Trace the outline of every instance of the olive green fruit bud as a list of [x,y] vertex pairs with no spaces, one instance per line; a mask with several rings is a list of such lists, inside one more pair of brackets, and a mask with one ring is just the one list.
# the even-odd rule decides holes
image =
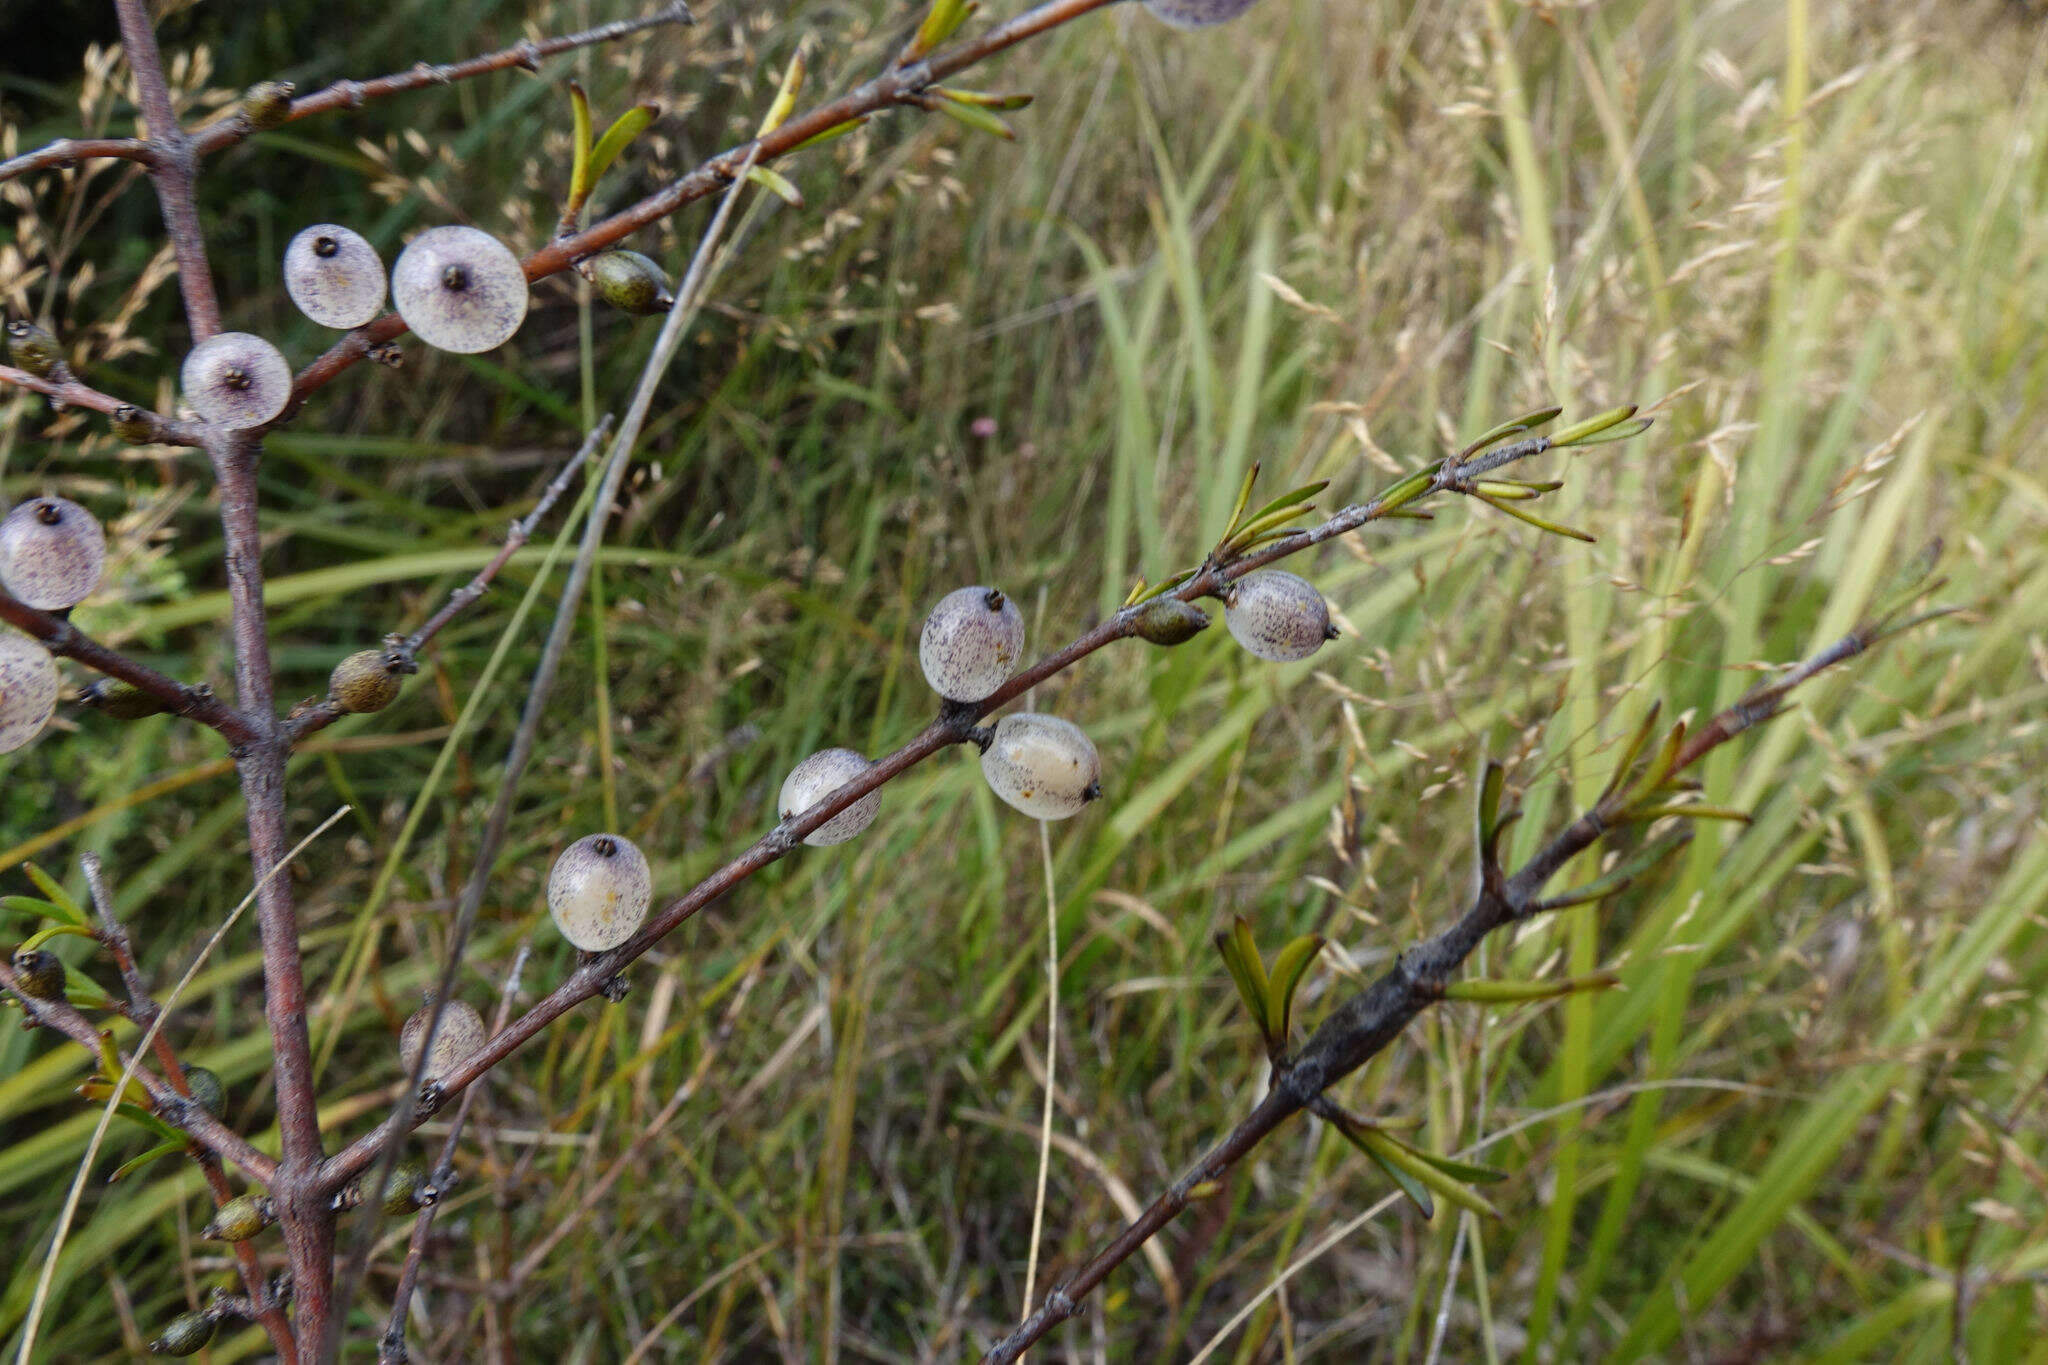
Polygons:
[[105,558],[105,536],[97,520],[80,505],[62,497],[40,497],[19,504],[0,520],[0,582],[10,594],[31,606],[48,611],[69,609],[88,597],[99,585]]
[[223,1113],[225,1102],[224,1086],[217,1074],[208,1068],[197,1066],[184,1067],[184,1075],[191,1102],[214,1118],[219,1118]]
[[149,1349],[153,1354],[182,1357],[195,1354],[211,1342],[217,1330],[217,1320],[204,1312],[187,1312],[173,1319],[157,1339],[149,1343]]
[[[852,749],[830,748],[814,753],[795,766],[786,777],[778,797],[778,817],[787,820],[808,810],[840,787],[862,776],[874,765]],[[863,796],[806,836],[804,842],[812,846],[831,846],[852,840],[869,827],[877,816],[882,796],[879,788]]]
[[1239,644],[1259,658],[1277,662],[1299,661],[1311,656],[1338,633],[1331,623],[1327,603],[1313,585],[1295,575],[1271,569],[1252,573],[1232,584],[1224,593],[1226,626]]
[[1173,27],[1191,29],[1217,25],[1235,18],[1251,7],[1255,0],[1145,0],[1145,6],[1154,16]]
[[674,303],[669,281],[659,265],[647,256],[630,250],[616,249],[600,253],[586,261],[588,276],[602,299],[608,304],[630,314],[643,316],[667,312]]
[[381,1207],[386,1214],[396,1216],[416,1212],[433,1202],[425,1196],[427,1174],[422,1164],[415,1160],[408,1159],[400,1162],[394,1167],[385,1186]]
[[35,739],[54,712],[59,689],[59,675],[54,659],[42,644],[15,630],[0,630],[0,754],[17,750]]
[[[447,1075],[466,1058],[483,1047],[487,1036],[482,1018],[473,1007],[459,1000],[451,1000],[446,1003],[438,1026],[435,1030],[431,1056],[422,1075],[423,1082],[434,1082]],[[430,1004],[416,1011],[406,1020],[401,1033],[401,1058],[407,1074],[411,1074],[418,1061],[420,1050],[432,1017],[432,1008]]]
[[643,853],[630,841],[616,834],[594,834],[578,840],[563,851],[551,868],[547,890],[550,913],[559,930],[573,945],[587,952],[604,952],[626,941],[644,921],[651,899],[651,872]]
[[502,242],[477,229],[457,224],[429,229],[411,241],[400,254],[391,272],[391,299],[406,325],[427,344],[456,354],[488,351],[509,340],[522,323],[528,308],[528,281],[519,259]]
[[244,1195],[230,1200],[220,1206],[213,1218],[201,1231],[200,1236],[208,1241],[241,1242],[256,1236],[275,1221],[274,1205],[267,1197]]
[[357,652],[343,659],[334,669],[330,678],[329,697],[346,712],[362,714],[381,711],[399,695],[405,666],[402,657],[387,651],[374,649]]
[[117,720],[134,720],[164,713],[170,709],[159,699],[131,683],[112,678],[101,678],[81,691],[77,699],[81,704]]
[[12,964],[18,983],[18,988],[23,995],[39,1000],[55,1000],[64,998],[66,975],[62,962],[50,951],[39,949],[19,949],[13,954]]
[[292,82],[285,81],[263,81],[250,86],[241,99],[240,110],[252,128],[261,131],[275,128],[287,121],[295,88]]
[[1139,611],[1133,627],[1141,639],[1162,646],[1174,646],[1191,639],[1210,625],[1210,618],[1205,612],[1178,598],[1163,596],[1147,602]]
[[1024,814],[1043,820],[1064,819],[1077,813],[1100,795],[1100,760],[1094,745],[1080,728],[1061,718],[1036,713],[1016,713],[1001,718],[981,759],[985,779],[995,795]]
[[39,378],[50,379],[64,363],[61,348],[48,331],[26,320],[14,320],[7,323],[5,329],[7,353],[11,361],[20,368]]
[[110,417],[111,429],[120,439],[131,444],[147,444],[155,441],[159,435],[159,422],[154,414],[134,405],[122,404],[115,408]]
[[293,377],[288,363],[274,345],[255,335],[242,332],[222,332],[200,343],[186,356],[181,369],[181,387],[187,401],[202,420],[236,431],[261,426],[279,415],[290,400]]
[[922,626],[919,644],[920,664],[929,684],[945,699],[963,702],[981,701],[999,690],[1022,657],[1025,633],[1024,621],[1016,605],[999,590],[979,585],[958,589],[939,599]]
[[334,329],[352,329],[373,320],[382,309],[387,293],[387,273],[383,262],[366,238],[348,228],[332,223],[309,226],[294,236],[286,248],[282,272],[287,291],[302,313],[315,322]]

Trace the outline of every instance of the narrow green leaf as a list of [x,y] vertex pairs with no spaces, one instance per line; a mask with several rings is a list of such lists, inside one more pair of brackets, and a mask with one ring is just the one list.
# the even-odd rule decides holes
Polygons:
[[1612,443],[1633,438],[1648,430],[1654,423],[1654,419],[1641,418],[1597,435],[1579,440],[1572,443],[1575,448]]
[[588,166],[588,178],[593,189],[609,167],[631,142],[659,116],[662,107],[657,103],[647,102],[638,105],[618,117],[596,143],[590,154]]
[[587,94],[578,81],[570,80],[569,85],[574,126],[572,136],[572,171],[568,205],[571,217],[580,209],[592,190],[592,177],[589,170],[592,133],[592,123]]
[[790,151],[799,151],[820,145],[844,136],[854,131],[868,122],[868,116],[862,116],[833,126],[796,144]]
[[1347,1124],[1338,1124],[1339,1132],[1373,1162],[1417,1209],[1425,1220],[1434,1220],[1435,1207],[1429,1191],[1425,1184],[1403,1167],[1396,1165],[1368,1138],[1368,1134],[1381,1136],[1368,1129],[1356,1128]]
[[1694,804],[1655,804],[1630,808],[1624,818],[1641,821],[1650,821],[1668,816],[1720,820],[1747,824],[1754,818],[1749,812],[1728,807]]
[[925,55],[949,38],[979,6],[976,0],[934,0],[911,45],[910,54],[913,58]]
[[116,1183],[158,1159],[183,1152],[188,1144],[182,1141],[169,1141],[150,1149],[122,1164],[108,1178],[108,1184]]
[[1599,801],[1604,801],[1620,789],[1648,743],[1661,713],[1661,699],[1654,699],[1624,749],[1599,797]]
[[1477,841],[1482,844],[1489,843],[1498,820],[1505,788],[1505,765],[1498,760],[1488,759],[1484,763],[1479,784],[1475,812]]
[[747,179],[761,186],[793,206],[802,207],[805,201],[796,186],[782,175],[768,167],[757,165],[749,169]]
[[1434,467],[1416,472],[1400,480],[1380,494],[1375,501],[1380,505],[1382,515],[1394,515],[1395,511],[1425,494],[1433,485],[1438,472]]
[[1497,1217],[1498,1212],[1491,1203],[1471,1189],[1460,1179],[1451,1176],[1421,1155],[1417,1150],[1383,1133],[1367,1130],[1360,1136],[1373,1145],[1374,1153],[1384,1164],[1402,1169],[1446,1200],[1477,1213]]
[[1531,431],[1555,419],[1562,411],[1561,407],[1552,406],[1511,418],[1482,434],[1461,451],[1459,460],[1467,459],[1485,448],[1512,436]]
[[1271,1034],[1283,1044],[1290,1037],[1292,1007],[1297,990],[1307,970],[1326,942],[1322,936],[1311,934],[1297,937],[1284,946],[1276,956],[1267,990],[1267,1017]]
[[1619,978],[1615,973],[1604,971],[1585,976],[1547,981],[1519,981],[1468,979],[1448,984],[1444,993],[1446,999],[1495,1004],[1520,1003],[1553,999],[1574,994],[1608,989],[1618,984]]
[[1139,575],[1123,603],[1123,607],[1127,608],[1139,602],[1148,585],[1144,576]]
[[1233,921],[1231,931],[1240,958],[1261,1004],[1267,995],[1269,984],[1267,973],[1256,943],[1251,925],[1243,916],[1236,916]]
[[65,891],[59,883],[35,863],[26,862],[22,865],[24,871],[42,892],[57,913],[55,917],[83,927],[89,921],[84,911]]
[[1191,578],[1198,572],[1198,568],[1190,568],[1177,572],[1158,584],[1145,589],[1142,593],[1134,597],[1127,605],[1140,605],[1173,590]]
[[806,72],[806,60],[801,44],[787,65],[775,97],[756,134],[757,138],[765,136],[786,121],[793,110],[804,81]]
[[81,937],[97,941],[97,935],[91,930],[81,926],[65,923],[60,923],[47,926],[33,934],[19,945],[18,951],[31,951],[42,946],[46,942],[61,936],[72,936]]
[[34,897],[11,895],[0,898],[0,910],[24,917],[35,919],[63,919],[62,912],[50,902]]
[[1588,533],[1549,521],[1482,493],[1473,495],[1497,510],[1523,521],[1545,532],[1594,544],[1598,538]]
[[1453,1179],[1469,1184],[1497,1183],[1508,1179],[1512,1172],[1503,1169],[1461,1161],[1451,1157],[1430,1152],[1390,1137],[1411,1155]]
[[153,1114],[135,1104],[123,1101],[115,1106],[116,1113],[129,1121],[169,1139],[176,1139],[182,1146],[186,1136]]
[[1487,480],[1476,480],[1473,485],[1475,489],[1491,498],[1506,501],[1533,501],[1540,496],[1539,492],[1528,487],[1505,481]]
[[1226,543],[1238,529],[1262,466],[1260,462],[1254,461],[1245,473],[1229,519],[1219,539],[1218,544]]
[[948,101],[941,101],[938,106],[940,111],[963,125],[1009,141],[1016,141],[1016,131],[1004,120],[990,111],[971,105],[965,105]]
[[1255,975],[1244,960],[1238,940],[1231,931],[1223,931],[1215,936],[1216,944],[1250,1017],[1264,1035],[1264,1018],[1265,994],[1262,980]]
[[1312,512],[1314,507],[1307,505],[1298,505],[1262,515],[1248,520],[1226,543],[1224,550],[1226,554],[1242,550],[1252,540]]
[[1273,499],[1246,518],[1246,525],[1254,524],[1263,518],[1287,508],[1310,502],[1329,486],[1330,480],[1321,480],[1309,485],[1288,491]]
[[996,110],[1013,111],[1028,107],[1035,99],[1034,95],[1027,93],[1014,93],[1004,94],[947,88],[934,88],[931,93],[958,102]]
[[1617,426],[1632,417],[1638,409],[1633,405],[1625,405],[1602,412],[1573,424],[1553,434],[1549,441],[1554,448],[1583,444],[1590,438]]

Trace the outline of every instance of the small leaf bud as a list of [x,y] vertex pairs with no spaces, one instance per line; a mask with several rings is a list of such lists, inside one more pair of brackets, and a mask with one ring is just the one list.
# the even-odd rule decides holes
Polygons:
[[1168,647],[1183,643],[1193,638],[1210,625],[1210,616],[1187,602],[1171,596],[1162,596],[1149,601],[1140,609],[1134,624],[1135,631],[1140,638],[1157,645]]

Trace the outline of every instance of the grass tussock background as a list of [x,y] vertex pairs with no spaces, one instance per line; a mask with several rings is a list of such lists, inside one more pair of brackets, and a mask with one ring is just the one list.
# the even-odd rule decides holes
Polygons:
[[[914,1360],[968,1355],[1019,1313],[1045,1075],[1047,896],[1062,945],[1055,1120],[1041,1287],[1089,1251],[1255,1099],[1266,1071],[1209,940],[1235,914],[1268,941],[1316,929],[1334,940],[1303,1013],[1447,915],[1465,885],[1470,777],[1482,752],[1512,757],[1528,842],[1598,783],[1644,705],[1706,709],[1845,629],[1929,536],[1947,540],[1948,599],[1969,607],[1805,693],[1805,705],[1709,764],[1708,799],[1755,810],[1750,829],[1711,828],[1654,884],[1487,947],[1482,969],[1504,977],[1617,968],[1622,989],[1538,1008],[1443,1007],[1345,1089],[1350,1101],[1511,1170],[1495,1219],[1418,1221],[1354,1151],[1321,1127],[1294,1124],[1041,1352],[1049,1360],[1950,1359],[1960,1283],[1972,1360],[2038,1353],[2048,1226],[2037,1092],[2048,1069],[2044,698],[2048,698],[2048,28],[2016,3],[1267,0],[1236,26],[1190,37],[1123,6],[975,74],[972,85],[1037,92],[1014,145],[899,115],[787,166],[811,207],[758,206],[654,417],[471,955],[463,996],[487,1010],[520,944],[529,993],[570,967],[540,893],[554,851],[600,827],[637,839],[672,894],[768,825],[782,772],[821,743],[891,748],[930,712],[913,645],[924,608],[960,582],[1000,583],[1046,648],[1208,545],[1249,462],[1349,501],[1518,409],[1660,403],[1648,437],[1537,467],[1569,481],[1558,512],[1600,540],[1570,545],[1460,502],[1302,560],[1350,629],[1310,665],[1261,665],[1216,631],[1171,653],[1128,646],[1042,688],[1035,704],[1085,722],[1105,754],[1107,800],[1049,837],[992,800],[966,753],[915,771],[858,844],[793,857],[699,918],[637,968],[625,1007],[582,1009],[499,1073],[479,1110],[415,1326],[428,1358]],[[281,244],[307,221],[349,222],[390,252],[419,227],[468,220],[529,248],[548,231],[567,168],[566,75],[580,72],[601,112],[655,96],[669,111],[606,192],[613,202],[749,132],[807,34],[816,93],[872,71],[911,11],[860,3],[759,7],[712,1],[697,27],[265,135],[217,160],[205,195],[231,325],[272,335],[298,361],[325,343],[276,287]],[[262,475],[283,692],[316,693],[335,657],[413,624],[484,559],[596,412],[618,406],[654,334],[551,280],[505,350],[352,372],[274,440]],[[543,535],[385,714],[335,726],[296,760],[295,827],[354,808],[297,868],[329,1132],[359,1132],[398,1082],[396,1032],[437,956],[541,634]],[[0,767],[0,890],[100,851],[154,972],[170,978],[246,888],[239,801],[214,737],[160,717],[124,728],[67,708],[62,729]],[[12,397],[0,409],[5,491],[60,490],[108,519],[118,562],[81,622],[186,676],[226,679],[210,481],[189,453],[116,447],[94,422]],[[0,189],[0,294],[56,320],[96,383],[163,400],[184,341],[148,195],[116,164]],[[164,21],[195,110],[264,75],[322,84],[614,17],[615,5],[194,6]],[[133,1348],[220,1272],[196,1175],[167,1162],[91,1196],[62,1260],[50,1358],[99,1359]],[[9,1028],[0,1067],[1,1337],[18,1329],[58,1203],[94,1119],[70,1096],[81,1055]],[[11,147],[127,118],[109,19],[49,6],[0,16],[0,97]],[[259,1134],[270,1120],[253,929],[199,978],[177,1041],[228,1081],[232,1118]],[[702,205],[635,244],[677,266],[709,213]],[[476,1296],[552,1233],[560,1239],[508,1299]],[[247,1330],[211,1350],[220,1362],[263,1349]],[[636,1139],[616,1187],[582,1207]]]

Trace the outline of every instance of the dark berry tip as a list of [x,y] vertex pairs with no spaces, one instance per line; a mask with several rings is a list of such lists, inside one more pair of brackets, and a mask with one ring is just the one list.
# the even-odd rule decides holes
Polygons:
[[464,291],[469,285],[469,276],[467,270],[461,266],[452,264],[444,268],[441,277],[441,282],[444,288],[451,291]]
[[322,258],[331,258],[339,252],[339,243],[331,236],[321,235],[312,242],[312,249],[315,255]]

